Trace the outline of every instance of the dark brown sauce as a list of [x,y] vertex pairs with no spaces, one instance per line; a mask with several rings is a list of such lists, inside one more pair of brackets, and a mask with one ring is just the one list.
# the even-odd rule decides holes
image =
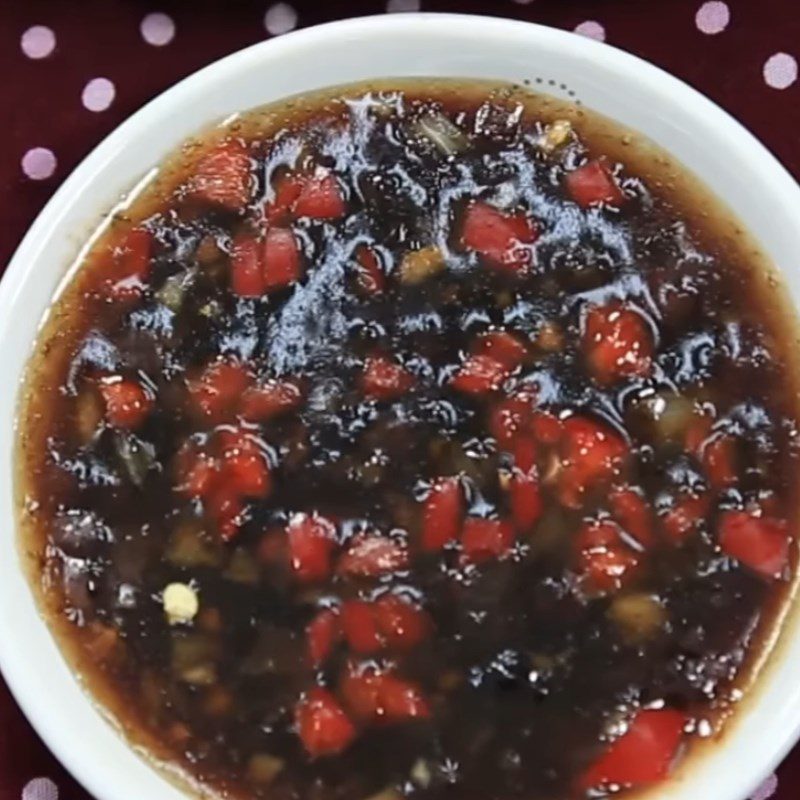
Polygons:
[[[614,739],[614,720],[632,721],[638,708],[662,705],[684,716],[687,745],[718,730],[785,598],[794,563],[794,547],[771,576],[740,562],[719,546],[726,513],[784,522],[794,540],[797,451],[793,319],[773,276],[736,222],[655,146],[582,109],[508,87],[422,82],[354,88],[249,114],[187,145],[130,208],[118,212],[51,312],[34,357],[22,403],[19,446],[25,553],[49,618],[90,689],[118,718],[128,735],[205,783],[244,796],[364,800],[379,792],[434,798],[582,797],[581,778]],[[500,556],[465,566],[462,545],[424,554],[423,508],[436,478],[458,476],[468,518],[514,518],[505,481],[520,465],[515,445],[498,443],[487,421],[502,397],[535,385],[537,409],[564,420],[586,417],[626,443],[625,465],[572,502],[553,461],[565,446],[539,441],[535,467],[544,509]],[[357,719],[358,736],[341,754],[309,758],[294,728],[297,702],[314,684],[328,687],[343,705],[341,681],[354,657],[352,642],[341,642],[316,670],[308,662],[305,628],[320,610],[390,595],[423,608],[433,627],[413,650],[369,655],[423,692],[429,715],[384,726]],[[302,405],[248,429],[273,477],[269,496],[249,499],[244,523],[223,543],[219,518],[209,519],[208,500],[175,492],[178,453],[211,451],[236,418],[199,419],[185,384],[221,355],[261,377],[301,380]],[[286,170],[302,171],[304,165],[330,169],[344,195],[347,212],[329,222],[305,217],[290,222],[304,254],[301,285],[252,299],[232,294],[229,255],[234,239],[258,234],[255,211]],[[365,580],[336,574],[304,584],[267,551],[297,512],[322,514],[336,522],[339,559],[364,531],[378,529],[411,553],[408,566]],[[611,522],[610,484],[632,486],[647,502],[652,541],[625,530],[622,549],[638,561],[634,574],[598,587],[586,581],[574,543],[588,525]],[[619,302],[651,331],[653,352],[646,369],[603,381],[587,369],[586,315]],[[511,275],[464,245],[464,218],[477,201],[535,221],[534,263]],[[232,135],[248,141],[255,183],[246,212],[232,213],[183,191],[204,154]],[[487,330],[513,332],[526,351],[499,391],[474,395],[454,390],[452,379]],[[147,285],[131,300],[108,294],[113,252],[134,224],[154,239]],[[137,382],[156,398],[151,412],[130,432],[96,416],[97,385],[113,375]],[[585,209],[570,200],[565,177],[598,156],[607,156],[626,201]],[[414,385],[386,402],[364,399],[361,377],[368,359],[382,355],[402,365]],[[201,610],[190,625],[169,625],[160,600],[164,588],[177,582],[197,590]],[[419,284],[401,280],[404,254],[434,245],[447,266]],[[730,441],[731,475],[720,473],[717,459],[686,445],[690,427],[708,418],[710,439]],[[670,508],[688,496],[705,498],[702,512],[680,545],[667,534]],[[386,283],[377,295],[360,286],[356,247],[373,247]],[[547,154],[540,145],[550,122],[567,119],[577,132]]]

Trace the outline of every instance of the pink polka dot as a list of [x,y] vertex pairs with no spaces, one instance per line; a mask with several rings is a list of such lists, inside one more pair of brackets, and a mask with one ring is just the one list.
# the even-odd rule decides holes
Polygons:
[[52,29],[45,26],[37,25],[29,28],[22,34],[20,41],[21,50],[28,57],[32,59],[42,59],[51,55],[55,48],[56,44],[56,36]]
[[751,800],[768,800],[773,797],[777,790],[778,786],[778,778],[774,773],[754,792],[750,799]]
[[36,147],[27,151],[24,155],[21,161],[21,166],[23,171],[26,176],[33,180],[45,180],[51,177],[55,172],[57,165],[57,160],[54,153],[49,149],[41,147]]
[[59,796],[59,791],[57,786],[51,779],[43,777],[33,779],[26,784],[22,791],[21,800],[58,800]]
[[265,15],[264,22],[265,27],[268,32],[273,35],[280,35],[291,31],[297,26],[298,18],[297,12],[290,4],[281,2],[275,4],[268,9]]
[[764,79],[768,86],[777,89],[785,89],[792,85],[797,80],[798,74],[798,64],[796,59],[792,56],[783,52],[772,55],[766,62],[763,69]]
[[417,12],[421,10],[421,4],[420,0],[388,0],[386,7],[386,11],[390,13],[413,12]]
[[90,80],[83,89],[82,98],[82,102],[85,108],[94,112],[102,112],[109,108],[115,98],[116,90],[114,84],[107,78],[100,77]]
[[695,20],[697,28],[703,33],[710,35],[718,34],[726,29],[730,21],[730,10],[727,3],[716,0],[709,0],[709,2],[704,2],[697,12]]
[[511,0],[515,3],[521,5],[527,5],[531,4],[534,0]]
[[143,38],[148,44],[155,46],[164,46],[170,43],[173,39],[175,35],[175,24],[173,20],[169,15],[158,12],[146,15],[140,24],[140,31]]
[[590,20],[578,24],[573,31],[580,35],[600,41],[605,41],[606,37],[606,32],[603,25],[596,21]]

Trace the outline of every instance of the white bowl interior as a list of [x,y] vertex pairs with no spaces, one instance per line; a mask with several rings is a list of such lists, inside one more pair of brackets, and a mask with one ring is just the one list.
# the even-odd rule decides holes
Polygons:
[[[730,117],[690,88],[640,60],[602,44],[549,28],[486,18],[436,15],[400,15],[336,23],[297,33],[242,51],[191,77],[143,109],[100,145],[57,192],[18,250],[0,287],[0,366],[8,381],[0,400],[0,663],[14,694],[51,749],[98,800],[179,800],[186,796],[159,776],[109,727],[76,682],[37,611],[30,589],[17,563],[12,498],[15,392],[42,315],[87,235],[111,206],[181,141],[218,118],[292,94],[370,78],[421,76],[489,78],[516,81],[544,78],[543,90],[565,95],[547,83],[566,84],[588,106],[642,132],[666,148],[728,202],[784,274],[795,302],[800,305],[800,271],[795,264],[800,248],[800,189],[773,157]],[[677,779],[652,795],[662,800],[743,800],[788,751],[800,729],[800,684],[793,675],[793,664],[800,663],[800,633],[795,614],[769,681],[726,737],[724,747],[714,748]]]

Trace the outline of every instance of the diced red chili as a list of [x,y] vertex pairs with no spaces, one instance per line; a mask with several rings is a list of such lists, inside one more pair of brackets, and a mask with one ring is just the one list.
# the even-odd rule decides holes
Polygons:
[[272,486],[272,480],[269,468],[262,453],[242,450],[227,453],[223,458],[220,468],[222,479],[228,489],[235,492],[238,496],[256,499],[265,497],[270,493]]
[[113,427],[130,430],[137,428],[142,424],[153,408],[154,398],[136,381],[114,377],[102,379],[99,384],[99,389],[105,403],[105,412],[107,420]]
[[758,517],[743,511],[727,511],[722,514],[718,526],[718,541],[723,551],[766,578],[780,578],[787,565],[789,558],[789,535],[786,521],[771,517]]
[[230,541],[236,537],[244,521],[243,515],[245,508],[243,501],[236,491],[223,486],[213,490],[205,499],[205,506],[209,515],[214,521],[221,539],[226,542]]
[[336,643],[342,632],[338,609],[323,609],[317,613],[306,629],[309,657],[313,666],[317,667],[324,663],[330,656]]
[[523,362],[527,355],[527,349],[522,341],[516,336],[510,333],[501,331],[495,331],[484,334],[478,338],[474,351],[475,354],[487,356],[502,364],[509,370],[513,370]]
[[295,710],[295,721],[299,736],[307,752],[314,758],[338,754],[347,748],[356,737],[355,727],[333,695],[325,689],[315,686],[299,702]]
[[539,445],[533,436],[529,435],[519,435],[513,443],[512,449],[516,470],[521,473],[527,475],[535,468],[539,452]]
[[529,268],[533,259],[531,246],[538,237],[538,231],[534,223],[523,213],[515,213],[503,212],[483,202],[475,201],[468,206],[464,215],[462,227],[462,241],[465,248],[476,251],[484,257],[491,266],[512,273],[525,273]]
[[398,676],[389,670],[381,671],[370,665],[351,665],[345,671],[340,686],[340,691],[346,705],[353,715],[362,722],[381,723],[393,723],[430,717],[430,707],[419,686]]
[[270,228],[267,232],[263,246],[263,273],[264,291],[269,292],[282,289],[298,281],[302,276],[302,268],[301,255],[296,236],[291,229],[279,228]]
[[294,212],[297,217],[307,217],[319,220],[333,220],[342,217],[346,212],[346,205],[339,182],[329,170],[318,167],[313,176],[305,178],[299,195],[294,203]]
[[423,719],[431,716],[430,707],[421,690],[416,684],[389,673],[383,676],[379,686],[380,715],[389,723],[415,719]]
[[438,551],[457,538],[460,531],[464,512],[464,503],[463,492],[459,479],[454,477],[441,479],[434,484],[426,500],[423,515],[421,542],[423,550],[430,552]]
[[371,664],[360,665],[352,661],[346,667],[341,677],[339,685],[339,692],[346,707],[356,720],[365,723],[377,721],[381,712],[380,687],[382,680],[382,674]]
[[610,508],[613,516],[620,526],[644,548],[650,547],[655,543],[653,509],[641,493],[635,489],[626,487],[618,487],[611,490],[609,497]]
[[451,386],[457,390],[467,394],[478,395],[488,394],[499,389],[507,376],[508,370],[504,365],[489,356],[481,355],[472,355],[462,365],[460,369],[451,380]]
[[530,531],[540,518],[543,510],[543,502],[540,491],[538,478],[534,472],[524,472],[515,470],[510,482],[510,505],[513,519],[518,531],[525,532]]
[[514,528],[508,521],[470,517],[465,520],[461,536],[462,556],[462,561],[466,563],[480,563],[495,558],[502,557],[510,551],[515,539]]
[[589,369],[595,380],[602,385],[607,385],[621,378],[647,375],[652,369],[653,335],[643,315],[619,302],[613,302],[602,306],[591,306],[585,317],[582,345]]
[[374,356],[367,359],[360,382],[362,391],[366,396],[379,400],[392,400],[409,391],[415,384],[414,376],[397,363],[383,356]]
[[214,486],[218,477],[218,465],[215,459],[204,453],[199,453],[192,451],[183,456],[179,455],[179,459],[184,462],[178,468],[179,480],[178,489],[191,497],[202,498],[208,494]]
[[423,642],[431,633],[433,626],[429,616],[420,608],[393,595],[384,595],[374,605],[374,612],[378,628],[382,637],[388,648],[398,650],[410,650]]
[[618,590],[635,576],[639,566],[639,558],[635,551],[625,543],[621,536],[621,529],[612,520],[596,520],[585,523],[576,540],[577,570],[585,587],[591,592],[606,593]]
[[346,553],[340,558],[337,569],[340,574],[361,577],[375,577],[388,573],[400,571],[408,567],[408,552],[405,546],[385,536],[374,534],[370,534],[357,538],[349,547]]
[[193,406],[198,414],[209,421],[219,422],[232,415],[245,389],[250,385],[252,378],[247,369],[242,365],[231,361],[219,360],[208,365],[201,374],[188,381],[188,389]]
[[607,425],[583,416],[575,415],[564,420],[561,444],[561,471],[559,477],[559,496],[562,503],[569,508],[578,508],[582,506],[586,495],[590,490],[606,483],[621,472],[628,454],[628,447],[622,437]]
[[675,498],[673,505],[664,512],[661,518],[662,527],[667,539],[675,545],[681,545],[693,534],[698,530],[708,515],[710,508],[710,498],[705,494],[694,495],[684,494]]
[[528,393],[519,393],[499,401],[490,413],[489,426],[490,431],[500,447],[508,450],[515,440],[518,434],[528,426],[532,419],[534,398]]
[[289,173],[282,176],[274,182],[274,198],[265,205],[265,217],[270,225],[285,225],[292,219],[295,204],[303,190],[304,180],[301,176]]
[[583,208],[602,203],[618,206],[624,202],[625,196],[606,162],[602,159],[595,159],[567,174],[566,179],[566,187],[571,198]]
[[251,236],[242,234],[236,237],[233,242],[231,257],[231,287],[233,292],[240,297],[260,297],[265,291],[262,260],[263,250],[263,245]]
[[270,379],[262,383],[248,388],[243,394],[241,404],[241,416],[247,420],[257,422],[266,422],[288,411],[296,409],[302,401],[302,391],[297,382],[290,380]]
[[669,775],[683,738],[686,720],[683,714],[672,709],[640,710],[629,725],[626,733],[607,747],[606,751],[589,767],[580,780],[580,788],[586,791],[611,786],[631,788],[641,787],[662,781]]
[[563,434],[563,424],[561,420],[552,413],[544,411],[535,411],[532,417],[530,427],[535,438],[542,443],[550,445],[556,444],[561,438]]
[[371,296],[382,293],[385,288],[386,278],[374,249],[361,244],[356,251],[356,258],[358,263],[356,283],[359,289],[364,295]]
[[384,647],[384,641],[379,628],[374,604],[358,600],[344,602],[342,607],[341,618],[342,629],[346,640],[349,646],[353,651],[362,655],[370,655],[378,652]]
[[121,302],[134,301],[140,297],[150,274],[153,238],[150,232],[143,228],[136,227],[128,230],[112,249],[110,256],[112,263],[107,282],[107,289],[112,298]]
[[252,167],[251,157],[246,146],[238,140],[229,140],[219,144],[201,158],[197,165],[191,184],[191,193],[194,198],[212,204],[221,206],[232,211],[243,211],[250,201],[253,186],[251,173]]
[[315,514],[311,515],[301,513],[293,516],[287,528],[287,533],[291,566],[296,577],[303,582],[313,582],[323,580],[330,575],[332,552],[335,545],[336,530],[332,522],[321,516]]

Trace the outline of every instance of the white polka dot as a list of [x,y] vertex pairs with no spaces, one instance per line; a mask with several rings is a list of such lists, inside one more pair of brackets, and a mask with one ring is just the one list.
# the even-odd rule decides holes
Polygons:
[[28,782],[23,789],[22,793],[21,800],[58,800],[59,796],[59,791],[57,786],[51,779],[43,777],[39,777]]
[[792,56],[783,52],[772,55],[766,62],[763,69],[764,81],[771,87],[777,89],[785,89],[792,85],[797,80],[798,74],[798,64],[796,59]]
[[20,44],[23,53],[31,59],[42,59],[47,57],[54,51],[56,44],[56,36],[52,29],[45,26],[37,25],[29,28],[21,35]]
[[83,89],[82,98],[82,102],[85,108],[94,112],[102,112],[109,108],[115,98],[116,90],[113,82],[106,78],[101,77],[90,80]]
[[527,5],[531,4],[534,0],[512,0],[512,3],[513,2],[520,5]]
[[390,13],[411,12],[417,12],[421,10],[421,0],[388,0],[386,7],[386,11]]
[[55,172],[57,165],[57,160],[53,152],[49,149],[41,147],[37,147],[29,150],[25,153],[21,161],[21,166],[23,171],[26,176],[34,180],[44,180],[50,178]]
[[156,12],[146,15],[140,24],[140,31],[143,38],[148,44],[155,46],[163,46],[169,44],[173,39],[175,35],[175,24],[172,18],[168,15],[163,13]]
[[605,28],[597,21],[590,20],[581,23],[575,27],[574,32],[583,36],[605,42],[606,34]]
[[272,5],[267,11],[264,18],[264,25],[267,31],[273,35],[280,35],[291,31],[297,26],[298,18],[297,12],[291,5],[282,2]]
[[758,788],[751,797],[751,800],[768,800],[774,796],[778,788],[778,778],[774,773]]
[[695,20],[697,28],[703,33],[710,35],[718,34],[726,29],[730,21],[730,10],[727,3],[716,0],[710,0],[701,5],[697,12]]

